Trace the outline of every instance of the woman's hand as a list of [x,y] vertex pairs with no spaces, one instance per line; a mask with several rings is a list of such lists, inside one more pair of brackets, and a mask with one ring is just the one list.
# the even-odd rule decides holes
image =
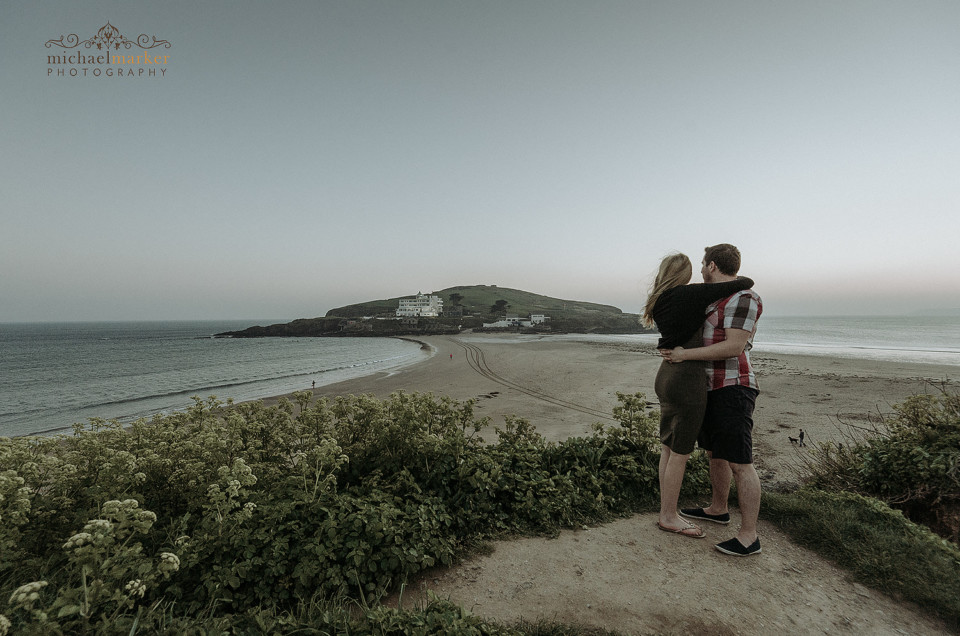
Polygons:
[[684,347],[677,347],[673,349],[660,349],[659,351],[661,356],[667,361],[671,363],[679,363],[684,361]]

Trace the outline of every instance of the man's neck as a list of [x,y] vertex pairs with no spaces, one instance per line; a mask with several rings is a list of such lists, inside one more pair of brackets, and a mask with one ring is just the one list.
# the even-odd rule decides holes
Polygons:
[[729,275],[723,274],[717,273],[719,274],[714,275],[710,282],[720,283],[725,282],[729,282],[733,281],[737,279],[737,275]]

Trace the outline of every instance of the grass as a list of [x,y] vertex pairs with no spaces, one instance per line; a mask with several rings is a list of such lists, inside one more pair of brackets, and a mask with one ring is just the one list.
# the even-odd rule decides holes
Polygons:
[[946,621],[956,630],[960,625],[960,547],[938,536],[923,526],[910,522],[899,512],[876,500],[850,493],[831,493],[810,489],[803,489],[789,494],[764,493],[761,516],[777,524],[797,543],[831,560],[851,572],[858,582],[883,592],[895,598],[914,602],[925,611]]

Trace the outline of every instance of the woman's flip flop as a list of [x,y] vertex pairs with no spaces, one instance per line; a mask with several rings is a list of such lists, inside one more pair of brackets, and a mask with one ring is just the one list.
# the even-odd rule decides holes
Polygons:
[[663,531],[682,535],[683,536],[691,538],[705,538],[706,535],[702,528],[692,524],[681,528],[671,528],[661,525],[658,520],[656,524],[659,529]]

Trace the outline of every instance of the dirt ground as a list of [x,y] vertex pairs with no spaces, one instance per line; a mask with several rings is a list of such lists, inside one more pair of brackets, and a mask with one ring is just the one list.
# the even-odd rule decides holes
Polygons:
[[[658,531],[655,514],[643,514],[599,526],[561,532],[558,538],[527,538],[497,542],[491,554],[474,558],[453,568],[429,572],[388,602],[416,606],[429,591],[485,618],[506,622],[541,618],[614,630],[627,634],[953,634],[946,625],[919,612],[914,606],[854,583],[846,571],[794,544],[772,524],[760,522],[762,554],[743,559],[718,553],[712,545],[733,535],[740,516],[734,508],[730,526],[703,523],[707,539],[693,539]],[[651,347],[551,339],[528,339],[470,335],[459,338],[425,338],[431,354],[425,361],[395,373],[368,377],[316,389],[319,395],[363,393],[385,396],[396,390],[428,392],[460,399],[477,398],[477,413],[501,425],[504,414],[527,417],[549,441],[584,434],[616,405],[616,393],[641,391],[654,398],[653,383],[660,360]],[[816,356],[754,355],[761,391],[755,415],[755,460],[765,489],[794,484],[802,461],[817,444],[842,444],[910,394],[934,390],[944,382],[956,387],[957,368],[817,357]],[[806,446],[793,442],[803,428]]]
[[847,573],[809,551],[795,545],[773,525],[761,521],[762,554],[740,559],[714,551],[713,543],[729,538],[731,527],[707,524],[707,539],[682,538],[656,529],[656,514],[644,514],[596,527],[563,532],[556,539],[530,538],[499,542],[491,555],[475,558],[452,569],[432,571],[406,589],[401,602],[408,608],[424,601],[427,590],[482,617],[509,623],[522,618],[534,620],[540,618],[619,631],[625,634],[730,634],[950,634],[950,629],[907,605],[851,581]]

